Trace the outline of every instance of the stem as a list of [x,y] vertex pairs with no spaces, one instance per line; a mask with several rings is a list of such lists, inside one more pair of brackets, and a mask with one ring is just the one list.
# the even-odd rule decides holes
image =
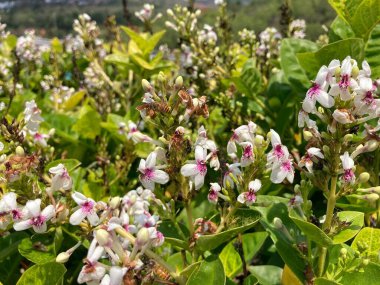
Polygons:
[[324,231],[330,229],[333,217],[335,205],[336,203],[336,192],[337,176],[333,176],[331,179],[331,186],[328,199],[327,204],[326,218],[322,228]]
[[327,248],[325,247],[321,247],[320,250],[320,254],[318,262],[318,276],[322,276],[324,269],[325,265],[325,261],[327,252]]
[[194,227],[193,222],[192,211],[190,202],[192,201],[188,200],[185,203],[185,207],[188,221],[190,234],[191,236],[194,232]]
[[233,207],[226,216],[221,218],[221,222],[215,233],[216,234],[220,233],[224,228],[226,223],[230,217],[234,214],[237,208],[238,207]]

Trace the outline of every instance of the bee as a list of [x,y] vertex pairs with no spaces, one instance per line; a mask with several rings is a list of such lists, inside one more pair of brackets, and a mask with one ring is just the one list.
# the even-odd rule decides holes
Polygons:
[[148,116],[152,118],[154,118],[157,114],[158,113],[170,113],[171,109],[169,105],[165,102],[154,102],[150,103],[145,103],[137,107],[136,109],[141,112],[141,111],[145,111]]
[[155,278],[157,279],[155,281],[162,284],[166,284],[175,285],[176,283],[171,282],[172,277],[171,276],[165,269],[156,263],[155,264],[153,267],[153,271],[154,275],[160,279]]
[[6,168],[4,172],[7,179],[12,179],[12,178],[17,176],[22,173],[26,173],[33,169],[37,168],[39,164],[39,160],[37,156],[36,155],[24,156],[17,155],[13,155],[8,158],[8,159],[4,164]]

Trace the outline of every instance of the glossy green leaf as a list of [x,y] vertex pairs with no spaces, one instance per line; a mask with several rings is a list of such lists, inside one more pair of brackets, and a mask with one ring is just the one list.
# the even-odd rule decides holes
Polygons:
[[26,258],[32,262],[38,264],[43,264],[49,262],[54,261],[56,256],[55,251],[54,235],[47,233],[48,234],[35,235],[30,238],[26,238],[22,240],[18,247],[19,253]]
[[242,233],[251,228],[259,221],[259,216],[257,212],[247,209],[242,208],[237,210],[231,218],[231,220],[235,222],[226,230],[222,232],[217,234],[205,235],[199,237],[196,242],[196,248],[202,251],[211,250],[217,247],[223,243],[228,241],[237,235],[237,234]]
[[281,278],[283,269],[279,267],[271,265],[261,265],[259,266],[249,266],[249,270],[251,274],[255,276],[261,285],[281,285]]
[[224,270],[223,265],[220,260],[217,256],[208,256],[205,260],[201,262],[200,266],[191,274],[186,284],[187,285],[200,285],[198,284],[207,285],[222,285],[226,283],[226,278]]
[[101,120],[101,118],[98,112],[91,107],[87,105],[86,105],[81,108],[79,115],[79,118],[72,128],[75,131],[81,135],[82,137],[90,139],[94,139],[96,136],[100,134],[101,128],[100,124]]
[[380,56],[379,58],[380,50],[380,24],[378,24],[373,30],[367,43],[365,50],[365,58],[368,62],[371,67],[372,77],[375,78],[379,78],[380,76]]
[[311,75],[315,76],[322,65],[327,65],[334,59],[343,60],[346,56],[350,56],[355,59],[360,63],[364,58],[364,41],[359,38],[351,38],[349,39],[341,40],[327,45],[315,52],[309,52],[296,54],[301,66]]
[[81,162],[76,159],[59,159],[51,162],[45,166],[45,171],[47,171],[51,168],[57,166],[57,165],[62,163],[70,173],[72,171],[81,165]]
[[26,270],[17,283],[17,285],[57,285],[62,284],[63,278],[66,271],[66,268],[61,264],[53,262],[49,262],[51,263],[46,263],[42,265],[34,265],[27,270]]
[[258,281],[256,277],[252,275],[247,276],[244,280],[243,285],[254,285],[258,284]]
[[304,69],[300,64],[297,53],[312,52],[317,50],[317,45],[311,41],[299,39],[294,39],[288,38],[281,41],[280,57],[280,61],[281,67],[284,72],[285,76],[288,81],[297,91],[304,92],[309,88],[310,84],[310,79],[307,75]]
[[355,238],[351,245],[351,247],[355,250],[357,250],[362,247],[366,247],[366,250],[361,254],[367,255],[374,262],[375,262],[379,263],[380,261],[379,257],[380,247],[380,229],[365,227],[358,234]]
[[127,54],[122,53],[118,52],[120,53],[116,53],[110,54],[105,57],[105,61],[109,63],[124,65],[126,65],[130,64],[130,62]]
[[366,40],[367,40],[370,33],[374,27],[380,20],[380,6],[378,0],[348,0],[344,1],[340,0],[328,0],[329,4],[333,7],[340,17],[341,17],[349,24],[350,24],[357,37],[361,37]]
[[350,211],[343,211],[336,214],[341,222],[343,221],[351,224],[347,227],[346,227],[340,231],[332,237],[334,245],[335,244],[344,243],[352,238],[360,231],[363,226],[364,222],[364,214],[360,212]]
[[[220,259],[223,264],[225,271],[227,277],[233,278],[242,271],[242,262],[240,257],[234,245],[237,241],[236,238],[225,246],[219,256]],[[265,232],[256,232],[242,235],[242,240],[243,250],[245,261],[249,264],[251,259],[255,256],[262,246],[269,235]]]
[[350,25],[345,22],[341,17],[337,16],[330,26],[329,35],[330,44],[332,42],[333,42],[349,38],[354,38],[355,34],[352,29]]
[[366,266],[364,268],[364,272],[355,271],[353,272],[346,273],[342,276],[342,280],[340,280],[340,283],[346,285],[357,285],[361,284],[365,285],[374,284],[379,284],[380,276],[380,265],[371,262]]
[[311,223],[304,220],[297,215],[294,212],[290,212],[290,217],[294,222],[307,237],[309,239],[322,246],[327,246],[331,244],[332,244],[332,240],[328,237],[326,233],[322,231],[322,229]]
[[342,283],[337,283],[337,282],[320,277],[321,278],[316,278],[314,282],[315,285],[339,285]]
[[81,101],[84,97],[86,93],[86,91],[84,90],[79,90],[71,96],[68,100],[63,103],[63,107],[66,111],[71,110],[77,106]]

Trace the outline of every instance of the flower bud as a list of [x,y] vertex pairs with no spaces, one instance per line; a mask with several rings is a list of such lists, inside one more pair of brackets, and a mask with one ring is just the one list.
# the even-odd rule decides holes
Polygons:
[[366,200],[370,202],[374,202],[378,200],[380,196],[379,195],[375,193],[371,193],[371,194],[362,195],[361,197],[357,197],[365,200]]
[[351,73],[352,77],[357,77],[359,74],[359,69],[357,65],[355,65],[354,67],[353,65],[352,72]]
[[107,231],[103,229],[100,229],[96,231],[95,235],[96,239],[98,242],[100,246],[105,246],[109,243],[110,235]]
[[172,17],[174,16],[173,10],[169,9],[167,9],[167,14]]
[[164,73],[163,72],[159,72],[158,77],[157,75],[157,79],[159,82],[163,82],[162,83],[166,81],[166,77]]
[[323,145],[322,150],[323,148],[323,152],[325,155],[329,155],[330,154],[330,150],[329,146],[325,145]]
[[374,187],[358,189],[358,192],[365,193],[375,193],[379,195],[380,195],[380,186],[376,186],[378,187]]
[[360,174],[358,180],[359,183],[365,183],[369,180],[370,176],[371,175],[367,172],[364,172]]
[[142,79],[142,85],[143,89],[147,92],[150,92],[152,90],[152,86],[151,85],[146,79]]
[[369,264],[370,260],[366,258],[365,260],[364,258],[362,262],[363,266],[367,266]]
[[183,85],[183,78],[182,76],[178,76],[175,81],[175,85],[177,88],[181,88]]
[[375,140],[370,140],[364,145],[367,149],[367,152],[371,152],[376,150],[378,148],[379,144],[379,142]]
[[341,69],[342,68],[338,67],[334,70],[336,71],[334,72],[336,77],[339,77],[341,73]]
[[351,134],[346,134],[343,139],[345,141],[343,142],[348,142],[352,141],[353,137],[353,135]]
[[348,124],[353,122],[353,120],[352,116],[347,110],[343,109],[338,109],[334,111],[332,116],[338,123],[343,124]]
[[309,131],[305,130],[303,130],[303,134],[305,141],[309,141],[312,137],[313,139],[313,134]]
[[112,209],[115,209],[119,207],[121,199],[120,197],[114,197],[110,200],[109,204]]
[[144,227],[140,229],[137,234],[136,242],[138,246],[142,246],[146,244],[150,241],[150,234],[148,229]]
[[71,255],[69,253],[65,252],[61,252],[61,253],[57,255],[56,260],[57,263],[66,263],[69,259]]
[[275,217],[273,221],[274,225],[277,229],[281,229],[283,226],[282,220],[280,218],[276,217]]
[[15,150],[16,154],[20,156],[24,156],[25,152],[23,148],[21,146],[17,146]]
[[264,142],[264,137],[260,135],[256,135],[255,140],[255,145],[261,146]]

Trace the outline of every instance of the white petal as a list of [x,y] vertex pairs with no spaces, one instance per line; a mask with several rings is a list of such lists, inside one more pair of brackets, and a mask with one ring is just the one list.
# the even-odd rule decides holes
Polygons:
[[352,158],[350,157],[348,152],[345,152],[343,156],[340,156],[340,158],[342,162],[343,169],[347,170],[353,168],[354,166],[354,162]]
[[261,188],[262,184],[260,180],[258,179],[253,180],[255,181],[250,181],[249,184],[249,189],[254,191],[255,192],[256,192]]
[[277,166],[272,169],[270,180],[274,183],[277,184],[282,183],[282,181],[286,178],[287,174],[287,172],[283,171],[280,166]]
[[315,99],[311,98],[308,96],[306,96],[302,104],[302,108],[305,112],[309,113],[313,111],[315,108]]
[[82,210],[83,209],[78,209],[71,215],[69,220],[70,224],[74,225],[78,225],[85,219],[86,215]]
[[93,211],[87,215],[87,218],[91,225],[94,226],[98,225],[99,221],[99,218],[95,211]]
[[327,108],[332,108],[330,107],[334,106],[335,101],[334,100],[329,94],[324,91],[320,90],[320,91],[317,96],[316,99],[321,105]]
[[204,180],[205,176],[199,174],[195,176],[194,181],[195,190],[199,190],[203,185],[204,184]]
[[205,151],[202,146],[196,146],[195,149],[195,159],[198,161],[204,161],[206,158]]
[[[5,204],[6,208],[9,208],[3,211],[6,211],[18,208],[17,207],[17,196],[14,192],[10,192],[6,194],[5,194],[2,199]],[[2,211],[1,209],[0,211]]]
[[144,159],[141,159],[139,165],[138,170],[141,172],[146,169],[146,163]]
[[78,192],[74,192],[72,195],[73,200],[79,205],[80,205],[85,202],[87,201],[87,197],[82,194],[83,193]]
[[47,227],[46,223],[44,223],[40,226],[37,226],[33,225],[33,230],[37,233],[45,233],[47,229]]
[[156,164],[156,154],[155,152],[151,152],[147,158],[146,160],[146,164],[145,167],[148,168],[154,168]]
[[125,273],[125,269],[124,271],[123,268],[116,266],[112,266],[110,270],[110,274],[111,280],[110,285],[121,285],[123,280],[123,277]]
[[238,195],[240,196],[237,197],[237,201],[242,204],[244,204],[246,201],[246,197],[245,192]]
[[363,77],[361,78],[360,79],[359,84],[361,89],[363,89],[363,91],[368,91],[372,90],[373,86],[372,80],[369,78]]
[[336,84],[332,84],[330,89],[329,92],[330,95],[335,97],[339,95],[340,94],[340,90],[339,85],[335,83]]
[[307,151],[309,154],[310,155],[318,157],[323,159],[324,157],[324,156],[319,148],[312,147],[307,150]]
[[153,174],[154,175],[152,180],[157,183],[162,184],[166,184],[169,180],[169,175],[165,172],[161,170],[155,170]]
[[31,221],[29,220],[25,220],[27,221],[23,221],[16,223],[15,222],[13,226],[16,231],[22,231],[30,228],[31,227],[32,227]]
[[46,207],[41,213],[41,214],[46,220],[50,220],[55,214],[55,209],[53,205],[50,205]]
[[64,165],[60,163],[61,164],[59,164],[56,166],[49,169],[49,172],[52,174],[61,174],[63,173],[65,169]]
[[197,174],[198,173],[197,166],[196,164],[185,164],[185,165],[181,167],[181,174],[186,177],[191,176],[193,176]]
[[36,199],[34,200],[28,201],[25,206],[29,213],[34,217],[38,216],[40,213],[40,211],[41,199]]
[[288,172],[286,177],[287,179],[290,183],[293,183],[294,177],[294,173],[293,169],[289,172]]
[[276,132],[272,129],[270,130],[271,134],[271,142],[272,146],[274,146],[280,144],[281,144],[281,140],[280,137],[277,132]]
[[235,142],[231,140],[229,140],[227,146],[227,153],[230,154],[235,153],[237,152],[237,148]]
[[326,81],[327,76],[328,72],[328,70],[326,66],[322,66],[319,71],[315,80],[315,83],[319,85],[320,86],[322,86]]
[[351,61],[351,57],[349,56],[348,56],[343,60],[341,68],[341,73],[342,75],[346,74],[351,75],[352,67]]
[[148,178],[141,179],[141,175],[140,177],[140,181],[146,189],[154,190],[155,182],[150,179],[146,179]]

